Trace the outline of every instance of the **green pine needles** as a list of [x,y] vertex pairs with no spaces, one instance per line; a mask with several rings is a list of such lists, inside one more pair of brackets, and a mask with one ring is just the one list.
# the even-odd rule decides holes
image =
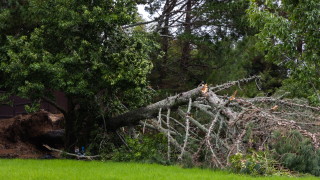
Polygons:
[[278,131],[274,133],[273,138],[272,148],[274,148],[274,158],[278,160],[282,165],[291,170],[300,172],[305,173],[309,173],[320,177],[320,151],[315,149],[310,140],[304,137],[297,131],[293,131],[283,134]]

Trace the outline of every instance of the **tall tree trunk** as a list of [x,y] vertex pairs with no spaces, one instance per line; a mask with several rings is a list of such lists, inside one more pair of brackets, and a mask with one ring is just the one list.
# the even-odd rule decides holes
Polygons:
[[177,1],[178,0],[166,0],[166,2],[164,6],[163,19],[163,26],[160,33],[162,36],[161,44],[161,48],[164,53],[162,60],[162,62],[158,65],[159,77],[159,84],[161,87],[164,85],[163,78],[164,80],[167,76],[167,69],[169,57],[168,53],[169,49],[169,39],[170,33],[169,28],[170,24],[170,19],[172,15],[172,11],[176,5]]
[[70,152],[74,152],[76,139],[75,130],[75,126],[76,112],[75,107],[73,103],[72,98],[68,97],[68,111],[65,116],[65,151]]
[[159,66],[159,82],[161,87],[163,83],[163,79],[165,79],[166,78],[167,70],[168,57],[169,43],[169,23],[169,14],[166,14],[164,21],[164,27],[162,29],[161,33],[162,37],[162,41],[161,43],[162,47],[161,48],[164,53],[162,60],[162,61]]
[[185,35],[183,43],[181,60],[180,63],[180,67],[183,71],[187,72],[188,65],[190,60],[191,49],[189,37],[186,36],[192,35],[191,34],[192,30],[191,29],[191,18],[192,20],[191,14],[192,4],[192,0],[188,0],[186,4],[186,12],[184,26],[184,33]]

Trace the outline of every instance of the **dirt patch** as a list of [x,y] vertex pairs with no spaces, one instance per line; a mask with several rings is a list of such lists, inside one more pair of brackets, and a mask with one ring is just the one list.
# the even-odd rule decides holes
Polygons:
[[62,128],[63,117],[64,116],[60,114],[56,115],[45,111],[40,112],[28,115],[20,115],[13,118],[0,120],[0,157],[5,158],[37,158],[46,157],[57,156],[57,154],[53,154],[44,148],[43,149],[42,144],[48,144],[51,146],[58,148],[63,145],[63,134],[64,132]]

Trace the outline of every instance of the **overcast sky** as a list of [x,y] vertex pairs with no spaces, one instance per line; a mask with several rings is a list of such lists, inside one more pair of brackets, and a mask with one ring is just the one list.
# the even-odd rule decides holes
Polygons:
[[144,5],[138,5],[138,11],[139,13],[143,18],[144,19],[147,21],[152,20],[147,16],[149,16],[149,12],[148,14],[144,9]]

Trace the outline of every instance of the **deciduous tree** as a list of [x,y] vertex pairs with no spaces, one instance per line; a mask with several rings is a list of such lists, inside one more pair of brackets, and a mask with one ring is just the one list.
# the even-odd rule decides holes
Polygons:
[[320,53],[319,49],[320,43],[319,36],[320,38],[320,2],[316,0],[307,0],[303,1],[291,0],[252,0],[248,12],[251,24],[255,27],[259,28],[260,32],[256,35],[259,39],[259,45],[261,49],[267,52],[266,57],[268,60],[284,67],[288,69],[286,74],[289,79],[284,82],[286,89],[290,90],[293,96],[300,96],[307,97],[312,103],[320,103]]
[[[0,34],[1,38],[0,55],[0,63],[1,82],[0,87],[6,90],[8,94],[13,94],[37,101],[42,100],[51,103],[65,115],[66,143],[66,149],[70,151],[74,145],[76,138],[76,126],[92,126],[93,120],[100,116],[101,112],[106,115],[105,120],[125,108],[136,107],[144,103],[147,83],[146,76],[152,68],[152,64],[149,58],[149,54],[155,44],[142,34],[123,30],[122,26],[133,23],[137,15],[135,2],[128,0],[96,0],[92,1],[74,0],[50,0],[46,1],[38,0],[2,1],[0,8]],[[65,93],[68,99],[69,109],[63,109],[54,103],[53,91],[61,91]],[[104,104],[104,108],[99,110],[100,104]]]

